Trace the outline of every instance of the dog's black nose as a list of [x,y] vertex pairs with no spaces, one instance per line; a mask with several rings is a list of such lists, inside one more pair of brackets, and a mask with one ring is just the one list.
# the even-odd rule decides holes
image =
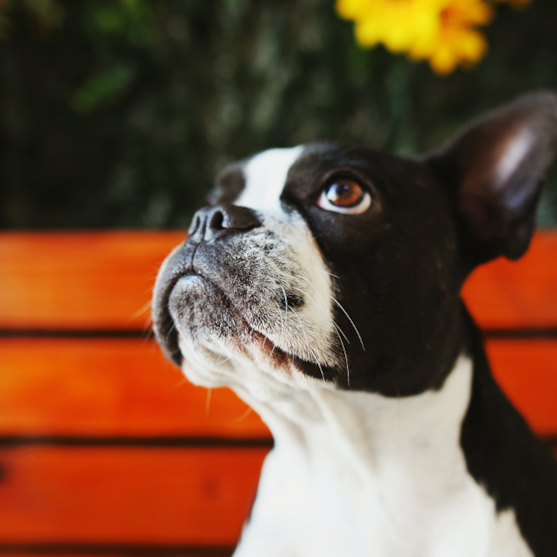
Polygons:
[[200,209],[194,215],[192,223],[188,231],[188,240],[197,242],[208,241],[231,231],[247,231],[262,225],[254,211],[248,208],[238,206],[231,204],[224,204],[213,207]]

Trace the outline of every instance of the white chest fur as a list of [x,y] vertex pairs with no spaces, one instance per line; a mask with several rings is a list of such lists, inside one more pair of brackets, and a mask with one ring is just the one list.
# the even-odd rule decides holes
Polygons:
[[[305,391],[288,405],[288,418],[270,402],[249,400],[274,432],[275,448],[265,461],[251,520],[245,529],[235,557],[472,557],[525,557],[533,555],[518,531],[513,510],[496,513],[494,502],[469,474],[459,442],[460,428],[470,397],[472,366],[469,358],[461,357],[441,390],[402,399],[390,399],[366,393],[346,392],[324,388]],[[304,406],[303,418],[296,420],[292,412],[298,404]]]

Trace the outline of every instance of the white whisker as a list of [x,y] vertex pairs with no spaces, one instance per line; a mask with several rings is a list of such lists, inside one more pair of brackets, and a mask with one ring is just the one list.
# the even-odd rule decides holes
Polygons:
[[306,347],[308,351],[308,359],[311,363],[311,357],[312,355],[316,364],[320,370],[323,380],[325,380],[324,372],[320,364],[316,355],[310,347],[309,340],[306,333],[306,328],[304,324],[301,320],[296,311],[292,307],[291,310],[294,314],[300,323],[302,327],[302,331],[305,337],[306,341]]
[[[344,355],[346,365],[347,375],[347,383],[350,387],[350,373],[348,359],[345,345],[340,335],[340,332],[345,337],[346,341],[350,344],[350,343],[346,336],[340,327],[336,323],[331,317],[332,322],[335,326],[336,332],[342,347]],[[295,275],[307,281],[314,289],[320,298],[322,299],[317,289],[310,280],[305,277],[301,275]],[[355,326],[349,316],[347,315],[348,318],[354,327],[355,329]],[[360,339],[360,342],[362,342],[359,333],[356,328],[356,331]],[[332,296],[330,296],[336,303],[340,305]],[[345,310],[341,306],[341,309]],[[311,299],[311,297],[306,293]],[[363,348],[363,342],[362,345]]]
[[287,316],[288,308],[288,304],[287,295],[285,290],[284,287],[280,286],[280,287],[282,290],[284,295],[285,305],[285,319],[287,322],[288,314]]
[[302,321],[295,310],[291,308],[292,313],[293,313],[299,322],[302,328],[302,331],[306,340],[306,347],[308,351],[308,357],[309,355],[310,345],[309,340],[307,336],[305,324]]
[[323,235],[321,234],[315,236],[311,236],[303,240],[297,241],[293,241],[291,240],[287,243],[291,246],[302,246],[314,241],[321,236]]
[[281,337],[284,333],[284,321],[281,309],[278,303],[278,301],[276,304],[279,310],[279,315],[281,323]]
[[211,401],[212,389],[208,387],[206,397],[205,414],[206,418],[209,414],[210,407]]
[[151,305],[151,300],[148,301],[132,315],[128,318],[128,321],[132,321],[136,319],[141,316],[150,309]]
[[340,280],[340,277],[336,275],[325,270],[311,267],[309,268],[312,269],[312,270],[326,274],[330,276],[339,280]]
[[345,346],[340,336],[337,331],[337,334],[341,343],[344,354],[346,366],[347,374],[347,383],[349,387],[350,385],[350,373],[347,355]]
[[253,411],[251,407],[247,407],[247,408],[241,416],[235,419],[233,423],[239,423],[246,419]]
[[166,343],[169,344],[171,335],[177,330],[176,328],[176,324],[173,319],[171,326],[168,331],[167,335],[165,337]]
[[183,377],[175,386],[174,388],[179,388],[181,387],[189,381],[187,377]]
[[297,274],[293,276],[295,276],[304,280],[313,288],[323,304],[323,306],[327,306],[326,302],[321,295],[321,294],[315,285],[306,277],[302,275]]
[[[363,351],[365,351],[365,346],[359,331],[356,326],[352,319],[342,305],[333,296],[329,296],[338,306],[344,313],[350,322],[358,336],[360,343],[362,347]],[[294,275],[304,280],[310,284],[314,289],[320,298],[322,298],[319,292],[313,283],[306,277],[302,275]]]
[[[279,310],[279,315],[281,323],[281,337],[284,337],[284,322],[281,309],[278,303],[276,303],[277,307]],[[273,347],[270,355],[271,358],[276,348],[277,347],[275,342],[273,342]]]
[[[316,358],[316,363],[319,369],[322,376],[322,379],[325,380],[325,377],[324,372],[321,365],[317,359]],[[315,353],[314,356],[315,358]]]
[[344,313],[350,322],[354,329],[357,334],[361,344],[363,351],[365,351],[365,346],[359,331],[354,323],[352,319],[342,305],[332,296],[330,296],[331,298],[338,306]]
[[295,289],[301,292],[306,295],[309,299],[313,301],[317,309],[327,317],[332,323],[338,331],[342,334],[346,341],[350,344],[350,341],[340,327],[328,313],[320,307],[314,299],[306,292],[302,289],[295,287]]
[[216,363],[215,361],[215,365],[219,366],[229,361],[232,357],[233,356],[230,356],[222,360],[220,358]]

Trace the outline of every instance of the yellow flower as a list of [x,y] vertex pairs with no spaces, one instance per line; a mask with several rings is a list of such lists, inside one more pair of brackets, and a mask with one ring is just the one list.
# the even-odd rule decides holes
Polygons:
[[459,65],[467,67],[471,66],[483,57],[487,49],[487,43],[484,37],[475,27],[490,23],[492,16],[492,10],[483,0],[442,0],[439,4],[436,18],[437,27],[433,35],[416,42],[409,50],[409,55],[415,59],[428,59],[431,66],[438,74],[445,75],[451,72]]
[[435,25],[435,13],[429,9],[424,9],[424,4],[429,4],[438,0],[337,0],[337,10],[340,16],[355,21],[355,33],[358,43],[365,47],[371,47],[381,43],[394,53],[408,50],[421,34],[429,34]]
[[484,0],[337,0],[337,11],[341,17],[355,21],[355,33],[358,43],[365,47],[372,47],[379,43],[384,44],[391,52],[407,52],[412,59],[418,60],[427,59],[434,70],[440,74],[448,74],[459,65],[469,66],[478,61],[486,52],[487,44],[483,36],[475,27],[489,23],[492,16],[492,9]]

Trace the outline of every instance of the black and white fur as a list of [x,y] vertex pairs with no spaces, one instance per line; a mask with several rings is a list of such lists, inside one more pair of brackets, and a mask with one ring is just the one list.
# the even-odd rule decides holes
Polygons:
[[[166,354],[180,365],[191,382],[208,387],[229,386],[261,415],[273,433],[275,446],[264,463],[256,501],[235,554],[239,557],[527,557],[557,556],[557,465],[493,382],[479,333],[458,294],[473,267],[502,255],[515,260],[528,249],[540,186],[557,148],[557,96],[547,91],[525,96],[469,125],[445,146],[427,157],[404,159],[364,148],[325,143],[266,151],[224,170],[206,207],[196,213],[187,241],[173,251],[161,268],[154,292],[154,331]],[[360,213],[340,212],[322,200],[330,185],[347,178],[359,184],[367,197]]]

